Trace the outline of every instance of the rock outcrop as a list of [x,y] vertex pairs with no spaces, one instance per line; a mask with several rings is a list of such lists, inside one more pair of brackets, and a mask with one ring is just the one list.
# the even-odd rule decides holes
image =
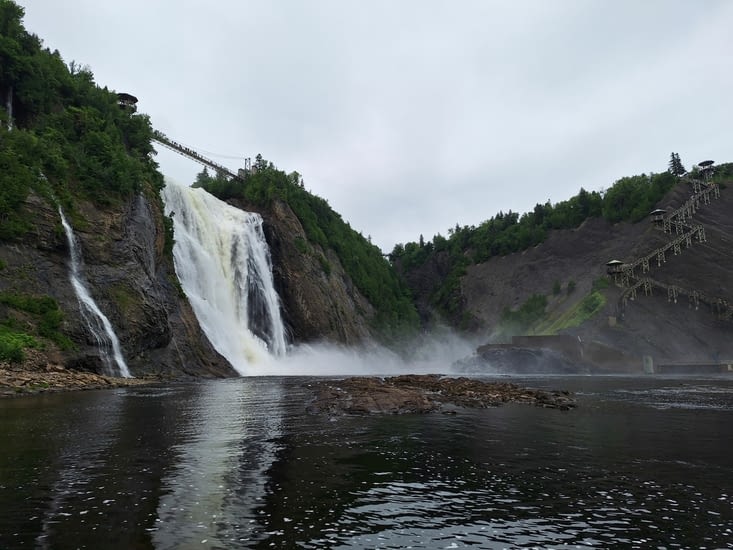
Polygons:
[[322,340],[345,345],[361,344],[374,338],[369,322],[375,315],[374,308],[355,286],[344,270],[336,254],[309,242],[299,220],[287,203],[276,199],[268,210],[232,199],[231,204],[245,210],[257,212],[263,217],[263,228],[271,253],[275,286],[282,300],[284,319],[294,341],[303,342]]
[[[232,376],[236,374],[224,359],[215,352],[201,331],[189,304],[178,285],[171,256],[164,252],[165,237],[161,205],[157,197],[139,194],[124,202],[103,209],[84,201],[76,201],[72,210],[66,212],[81,248],[84,274],[93,297],[112,324],[121,342],[123,354],[133,375],[194,376]],[[0,242],[0,260],[4,267],[0,272],[0,291],[11,294],[54,297],[64,315],[60,332],[70,340],[72,349],[60,350],[47,342],[48,353],[54,355],[57,362],[71,369],[101,373],[102,365],[96,343],[91,340],[69,277],[69,252],[56,204],[31,193],[25,201],[24,209],[33,221],[33,231],[13,242]],[[1,306],[0,314],[8,315],[10,311],[7,306]]]
[[26,358],[22,364],[10,364],[0,362],[0,398],[73,390],[107,389],[117,387],[124,387],[137,386],[160,382],[159,378],[155,377],[121,378],[63,368],[61,364],[50,362],[55,359],[38,350],[26,350]]
[[515,384],[490,382],[462,377],[458,378],[443,377],[439,375],[403,375],[388,378],[370,377],[357,377],[334,381],[323,381],[314,385],[315,397],[307,407],[311,414],[350,415],[426,413],[436,411],[455,412],[455,407],[474,408],[488,408],[511,402],[526,403],[542,407],[568,410],[577,406],[573,398],[567,391],[547,391],[521,387]]

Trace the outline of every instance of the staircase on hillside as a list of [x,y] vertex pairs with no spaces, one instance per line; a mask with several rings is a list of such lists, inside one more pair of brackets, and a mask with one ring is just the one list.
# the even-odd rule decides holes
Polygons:
[[[667,255],[670,251],[676,256],[694,244],[706,242],[705,227],[701,224],[693,224],[693,217],[701,207],[720,197],[720,186],[710,180],[712,169],[712,161],[705,161],[699,164],[704,180],[688,178],[693,188],[693,194],[683,205],[671,212],[656,210],[651,213],[653,223],[671,237],[667,243],[630,263],[625,263],[615,260],[608,262],[607,271],[613,278],[616,285],[625,290],[619,299],[619,310],[622,314],[629,300],[635,300],[639,292],[643,290],[645,297],[653,294],[654,289],[660,290],[667,295],[668,301],[676,303],[682,297],[687,297],[689,306],[697,310],[701,303],[708,305],[712,313],[722,320],[729,320],[733,318],[733,305],[726,299],[709,295],[698,289],[688,289],[675,285],[669,285],[642,275],[650,272],[650,264],[656,260],[657,267],[662,267],[666,262]],[[642,276],[636,275],[641,268]]]

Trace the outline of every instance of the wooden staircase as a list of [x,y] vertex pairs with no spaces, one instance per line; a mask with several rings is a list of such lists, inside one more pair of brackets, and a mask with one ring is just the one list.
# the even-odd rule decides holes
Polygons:
[[669,302],[676,303],[686,297],[690,307],[698,310],[701,303],[707,305],[712,313],[722,320],[733,320],[733,305],[726,299],[710,295],[697,288],[689,289],[674,285],[665,284],[643,274],[648,274],[654,261],[659,269],[665,264],[668,254],[678,255],[694,244],[706,242],[705,227],[701,224],[693,224],[693,217],[700,208],[710,204],[712,200],[720,197],[720,187],[715,183],[690,178],[686,181],[692,184],[693,194],[683,205],[671,212],[661,215],[653,213],[653,223],[671,237],[667,243],[630,263],[609,263],[607,273],[612,276],[616,285],[624,289],[619,301],[619,311],[622,315],[629,300],[635,300],[642,291],[646,297],[653,295],[655,289],[662,294],[666,294]]

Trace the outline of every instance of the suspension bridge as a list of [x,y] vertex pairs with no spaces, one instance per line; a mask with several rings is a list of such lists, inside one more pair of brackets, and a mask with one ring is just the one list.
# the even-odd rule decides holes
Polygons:
[[251,163],[249,158],[245,158],[245,167],[236,173],[222,165],[208,158],[196,151],[167,137],[165,134],[157,130],[153,130],[153,140],[171,150],[196,162],[214,170],[216,173],[244,183],[247,174],[252,170]]

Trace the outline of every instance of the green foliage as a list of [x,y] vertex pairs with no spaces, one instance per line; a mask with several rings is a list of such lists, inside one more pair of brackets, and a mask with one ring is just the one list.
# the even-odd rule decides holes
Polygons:
[[[2,105],[9,93],[12,97],[14,126],[11,132],[6,123],[0,124],[0,239],[12,239],[28,231],[31,225],[20,207],[31,190],[48,197],[52,194],[58,198],[83,197],[102,205],[114,203],[140,190],[146,182],[159,191],[164,180],[151,156],[154,152],[151,144],[152,128],[147,116],[134,114],[119,107],[116,93],[96,87],[91,70],[72,63],[68,68],[59,54],[43,48],[39,38],[28,33],[22,25],[23,9],[10,0],[0,0],[0,96]],[[8,113],[3,110],[3,122],[7,122]]]
[[5,326],[0,325],[0,360],[18,363],[24,359],[23,349],[27,348],[35,348],[39,347],[38,342],[30,335],[14,331]]
[[569,295],[574,292],[574,291],[576,287],[576,283],[574,280],[570,280],[567,285],[566,293]]
[[544,333],[551,334],[555,334],[562,330],[578,326],[597,315],[603,309],[606,304],[606,297],[598,290],[594,290],[577,303],[574,307],[569,309],[547,327],[542,329]]
[[41,315],[54,310],[58,310],[58,304],[52,297],[46,296],[36,297],[24,294],[17,294],[6,292],[0,292],[0,304],[8,305],[16,309],[32,313]]
[[590,318],[602,308],[605,304],[605,298],[599,291],[593,291],[580,302],[580,310]]
[[326,258],[322,254],[318,254],[318,259],[324,272],[326,276],[330,276],[332,269],[331,265]]
[[502,331],[505,335],[526,333],[530,328],[544,317],[547,304],[547,296],[540,294],[533,294],[515,311],[505,308],[502,314],[501,321]]
[[681,176],[685,174],[686,170],[680,160],[679,154],[672,152],[670,158],[668,172],[676,176]]
[[553,295],[558,296],[561,292],[561,284],[559,280],[555,280],[553,284]]
[[[461,311],[457,304],[460,273],[464,271],[467,265],[484,262],[494,257],[522,251],[542,243],[550,231],[558,229],[574,229],[590,218],[602,217],[613,223],[621,221],[637,222],[647,216],[654,206],[677,181],[676,177],[668,172],[648,176],[644,175],[620,179],[605,193],[589,192],[582,188],[576,196],[553,205],[549,200],[544,204],[537,204],[532,211],[520,215],[511,211],[507,213],[501,212],[477,226],[456,226],[448,230],[448,238],[438,234],[430,241],[411,242],[395,246],[390,256],[408,280],[410,274],[438,256],[445,256],[440,263],[451,266],[451,270],[432,293],[433,305],[453,318]],[[568,295],[576,288],[574,283],[568,286]],[[552,293],[557,294],[555,286]]]
[[36,161],[37,141],[32,135],[19,131],[8,132],[3,125],[0,129],[0,239],[7,239],[26,232],[30,227],[29,218],[20,211],[20,207],[31,189],[38,179],[33,167]]
[[726,188],[728,183],[733,179],[733,163],[724,163],[715,166],[712,178],[713,182],[718,184],[722,189]]
[[[194,186],[203,188],[222,200],[237,198],[254,205],[266,207],[278,200],[286,202],[298,218],[304,230],[310,246],[320,246],[323,251],[333,250],[344,269],[359,290],[377,310],[376,326],[388,334],[396,330],[417,328],[418,317],[409,292],[392,267],[383,256],[380,249],[354,230],[330,206],[326,200],[309,192],[304,188],[301,176],[296,172],[286,174],[258,155],[252,172],[247,175],[245,183],[237,180],[228,180],[221,176],[210,176],[206,170],[197,176]],[[331,273],[332,267],[324,255],[319,255],[318,259],[327,276]],[[303,254],[311,248],[301,239],[296,239],[295,245]]]
[[610,287],[611,283],[610,279],[606,275],[594,280],[592,284],[592,292],[604,290]]
[[19,294],[7,292],[0,292],[0,303],[16,310],[32,314],[35,319],[36,331],[37,335],[53,341],[63,349],[71,349],[74,345],[68,338],[59,332],[63,319],[63,313],[60,309],[56,300],[49,296],[33,296],[26,294]]
[[172,216],[173,214],[169,216],[163,215],[162,217],[164,228],[164,252],[167,256],[172,257],[173,253],[173,248],[175,243],[174,234],[174,225]]
[[299,236],[296,236],[294,240],[294,244],[297,250],[302,254],[307,254],[308,252],[308,245],[306,241],[306,240]]
[[661,198],[673,187],[677,180],[674,175],[669,172],[665,172],[649,176],[644,175],[621,178],[607,191],[603,198],[603,206],[602,213],[604,218],[613,223],[624,221],[638,222],[647,216]]

